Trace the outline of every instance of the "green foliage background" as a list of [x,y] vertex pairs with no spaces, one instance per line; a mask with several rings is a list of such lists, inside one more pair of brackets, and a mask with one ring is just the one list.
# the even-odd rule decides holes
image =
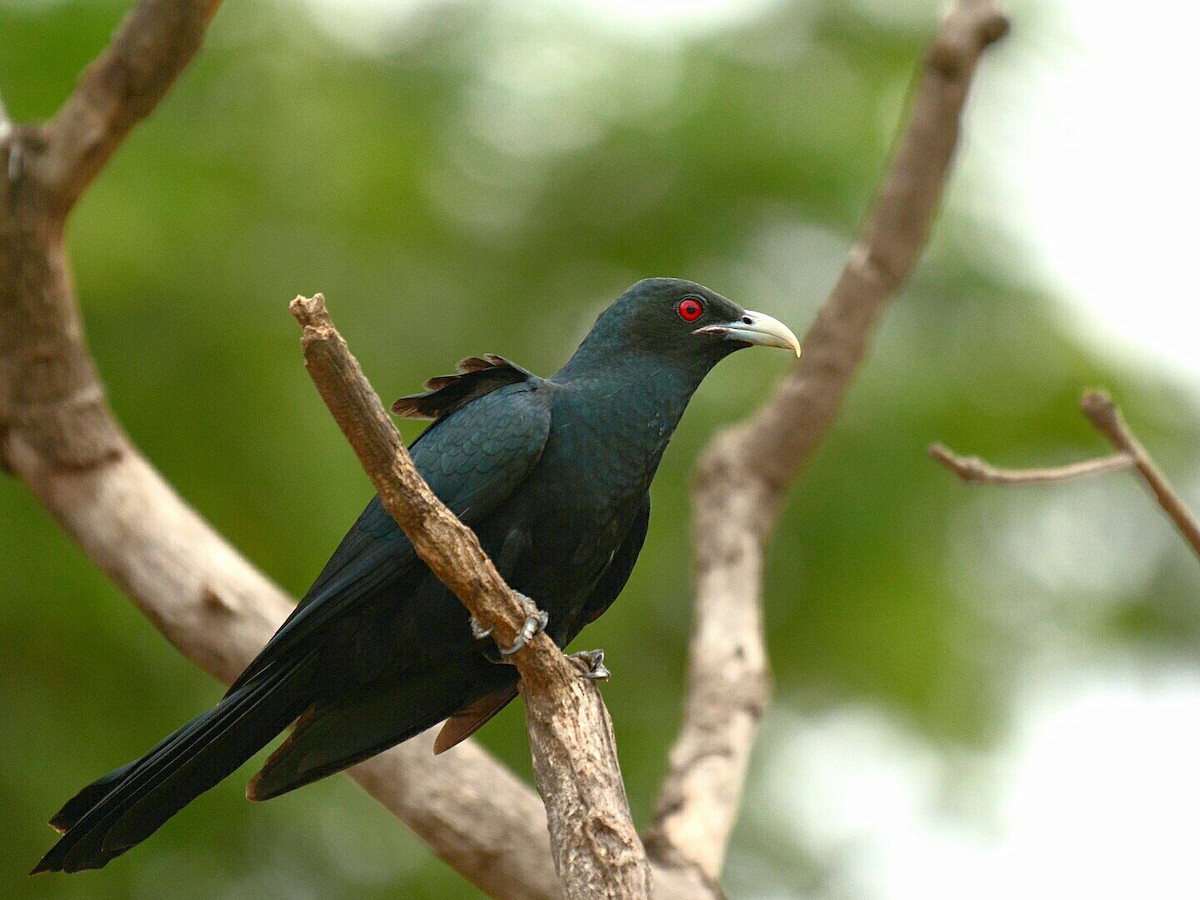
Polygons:
[[[546,375],[559,366],[606,302],[642,275],[671,274],[696,279],[804,330],[847,253],[883,166],[939,4],[882,18],[866,4],[811,0],[775,6],[754,22],[689,38],[638,39],[596,25],[565,7],[447,1],[357,44],[334,39],[295,4],[231,3],[217,15],[205,50],[87,194],[71,224],[71,251],[91,344],[118,418],[168,479],[251,559],[298,596],[371,494],[369,486],[304,374],[286,304],[297,293],[325,292],[343,332],[386,401],[471,354],[497,351]],[[1191,652],[1200,634],[1190,559],[1171,542],[1147,581],[1110,590],[1087,611],[1053,600],[990,552],[1002,522],[1022,521],[1030,496],[963,489],[925,458],[934,439],[1008,463],[1067,461],[1100,449],[1075,409],[1082,387],[1113,386],[1167,470],[1182,463],[1197,439],[1197,409],[1167,383],[1107,368],[1076,344],[1054,299],[1032,293],[989,225],[986,172],[956,181],[927,258],[888,316],[842,417],[794,493],[776,539],[767,585],[767,620],[777,693],[761,755],[769,752],[773,723],[854,702],[883,707],[943,748],[987,748],[1005,731],[1011,683],[1047,627],[1154,657]],[[16,480],[0,479],[0,818],[0,894],[27,897],[457,897],[475,892],[346,779],[336,778],[262,806],[241,800],[247,769],[194,804],[145,845],[97,875],[23,878],[53,837],[42,823],[80,785],[141,752],[222,692],[169,646],[61,532]],[[606,688],[636,818],[645,823],[679,716],[689,615],[688,469],[713,431],[755,409],[788,368],[785,356],[741,354],[722,366],[697,395],[655,483],[653,530],[629,589],[582,642],[606,648],[616,677]],[[113,29],[127,3],[0,4],[0,90],[18,120],[50,117]],[[731,848],[730,892],[807,891],[824,868],[769,804],[747,807]],[[482,733],[487,746],[528,776],[527,742],[518,705]],[[1114,508],[1144,503],[1132,487],[1105,481]],[[1069,506],[1083,487],[1044,488]]]

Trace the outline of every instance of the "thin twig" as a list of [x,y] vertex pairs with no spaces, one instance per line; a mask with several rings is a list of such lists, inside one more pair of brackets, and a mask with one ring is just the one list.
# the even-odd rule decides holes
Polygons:
[[1130,456],[1140,475],[1162,509],[1172,521],[1196,554],[1200,557],[1200,522],[1178,496],[1124,420],[1120,410],[1108,394],[1101,391],[1086,392],[1081,401],[1081,408],[1097,430],[1101,432],[1119,451]]
[[940,25],[911,105],[909,120],[860,239],[805,340],[803,353],[792,373],[756,416],[715,438],[696,469],[693,496],[697,599],[691,647],[684,725],[671,752],[670,770],[658,796],[656,820],[646,839],[653,859],[683,867],[691,864],[712,878],[718,877],[740,801],[746,769],[770,682],[762,631],[761,592],[764,556],[784,495],[829,428],[866,353],[869,336],[888,299],[906,281],[922,251],[944,187],[961,128],[960,118],[981,52],[1005,34],[1009,25],[992,0],[958,0]]
[[[522,677],[536,777],[546,806],[557,870],[565,898],[650,896],[650,869],[641,841],[631,821],[610,723],[595,685],[578,677],[578,671],[543,632],[512,657]],[[303,327],[302,346],[307,370],[377,490],[383,504],[404,531],[422,559],[484,627],[492,627],[500,644],[513,644],[528,614],[515,592],[502,579],[474,536],[435,496],[415,468],[394,425],[328,315],[322,295],[295,298],[290,311]]]
[[1077,479],[1130,468],[1136,464],[1132,454],[1123,452],[1104,457],[1048,468],[1013,469],[997,467],[977,456],[960,456],[942,444],[933,444],[928,449],[929,455],[966,483],[997,485],[1019,485],[1053,483]]
[[1200,522],[1178,496],[1126,423],[1120,410],[1108,394],[1102,391],[1088,391],[1081,397],[1081,410],[1097,430],[1108,439],[1119,452],[1113,455],[1050,469],[1004,469],[998,468],[977,457],[962,457],[940,444],[930,445],[929,454],[965,482],[1004,485],[1058,482],[1131,468],[1135,468],[1161,508],[1172,521],[1196,554],[1200,557]]

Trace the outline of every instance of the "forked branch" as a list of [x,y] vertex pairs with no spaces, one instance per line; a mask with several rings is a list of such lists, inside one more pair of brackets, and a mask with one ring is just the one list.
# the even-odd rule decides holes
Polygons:
[[1200,523],[1169,483],[1125,421],[1119,408],[1107,393],[1100,391],[1088,391],[1081,398],[1081,410],[1094,426],[1118,450],[1117,454],[1050,469],[1000,469],[976,457],[961,457],[939,443],[929,447],[930,455],[965,482],[1005,485],[1013,485],[1064,481],[1134,467],[1163,511],[1171,520],[1196,555],[1200,557]]

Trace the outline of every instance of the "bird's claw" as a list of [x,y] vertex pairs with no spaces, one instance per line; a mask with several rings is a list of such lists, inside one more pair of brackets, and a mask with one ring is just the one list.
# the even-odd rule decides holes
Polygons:
[[[510,663],[509,657],[525,647],[537,634],[545,629],[549,621],[549,614],[539,609],[530,598],[518,593],[517,597],[521,603],[527,615],[524,623],[511,646],[507,648],[496,645],[495,651],[484,652],[493,662]],[[494,635],[494,627],[483,627],[475,617],[471,615],[469,623],[471,633],[475,640],[482,640]],[[493,655],[496,651],[499,655],[498,659]]]
[[494,632],[494,627],[484,628],[472,614],[469,621],[470,629],[473,637],[477,640],[482,640],[490,636]]
[[506,659],[525,647],[537,634],[545,629],[549,621],[548,613],[537,608],[533,601],[526,597],[522,597],[529,612],[523,625],[510,648],[499,648],[500,657]]
[[604,666],[604,659],[605,655],[602,649],[587,651],[582,651],[572,654],[567,657],[579,670],[582,678],[594,681],[608,681],[612,673]]

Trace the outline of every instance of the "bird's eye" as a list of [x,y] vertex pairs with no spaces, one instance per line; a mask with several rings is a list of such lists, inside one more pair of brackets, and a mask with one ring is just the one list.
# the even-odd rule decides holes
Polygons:
[[686,322],[694,322],[702,316],[704,311],[702,303],[698,299],[691,297],[683,299],[678,305],[677,308],[678,315]]

